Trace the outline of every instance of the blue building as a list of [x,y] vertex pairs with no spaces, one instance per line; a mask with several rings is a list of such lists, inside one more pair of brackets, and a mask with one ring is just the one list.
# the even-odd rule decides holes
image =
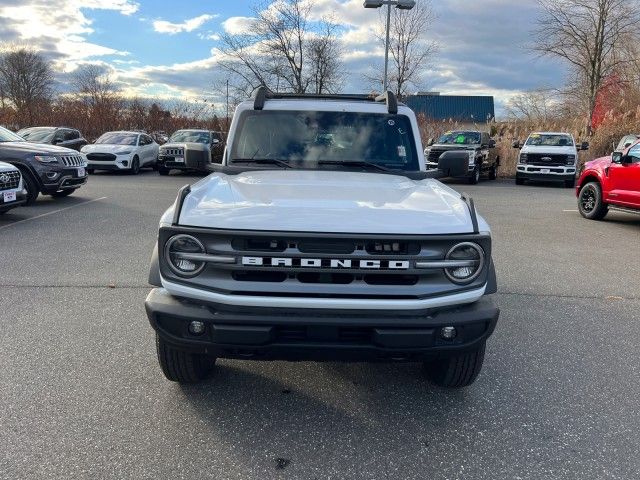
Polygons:
[[495,118],[494,96],[473,96],[451,95],[441,95],[437,92],[419,92],[414,95],[409,95],[404,98],[404,103],[410,107],[417,114],[423,113],[429,120],[442,121],[451,121],[463,124],[483,124]]

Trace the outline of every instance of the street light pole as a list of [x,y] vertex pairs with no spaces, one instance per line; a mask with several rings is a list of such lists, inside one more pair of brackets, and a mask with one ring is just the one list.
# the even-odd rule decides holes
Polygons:
[[390,32],[391,7],[390,1],[387,5],[386,33],[385,50],[384,80],[383,81],[383,92],[386,93],[388,89],[388,63]]
[[389,48],[390,32],[391,10],[392,5],[401,10],[409,10],[415,7],[416,0],[364,0],[364,8],[379,8],[386,4],[387,8],[386,29],[385,52],[385,63],[384,68],[383,91],[386,93],[388,89],[388,62]]

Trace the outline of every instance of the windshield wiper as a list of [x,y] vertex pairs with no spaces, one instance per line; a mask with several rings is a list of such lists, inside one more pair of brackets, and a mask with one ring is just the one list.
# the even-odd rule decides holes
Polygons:
[[389,173],[404,173],[404,170],[392,169],[372,162],[364,161],[334,161],[322,160],[317,162],[318,165],[331,165],[349,167],[363,167],[377,170]]
[[238,158],[232,160],[232,163],[246,163],[267,164],[271,164],[280,166],[286,168],[293,168],[290,164],[285,161],[276,159],[264,158],[255,159],[253,158]]

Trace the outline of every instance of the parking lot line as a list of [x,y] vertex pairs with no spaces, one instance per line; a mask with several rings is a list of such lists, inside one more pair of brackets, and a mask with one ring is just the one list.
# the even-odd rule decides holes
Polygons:
[[57,213],[71,209],[77,207],[85,205],[102,200],[109,198],[105,196],[80,203],[63,208],[49,212],[45,213],[32,217],[21,220],[16,221],[0,227],[0,230],[2,230],[21,223],[41,218]]
[[580,212],[576,209],[566,209],[562,211],[565,212],[577,213]]

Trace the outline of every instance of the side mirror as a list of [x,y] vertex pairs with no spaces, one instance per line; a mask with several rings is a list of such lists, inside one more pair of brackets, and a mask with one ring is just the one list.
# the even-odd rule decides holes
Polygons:
[[492,149],[496,147],[496,143],[494,139],[490,139],[489,144],[490,145],[488,145],[490,149]]
[[62,139],[58,138],[57,139],[53,139],[53,140],[52,144],[54,145],[58,145],[62,143],[63,143]]
[[589,143],[585,141],[583,141],[580,147],[580,150],[584,151],[588,151],[589,149]]
[[512,144],[512,148],[518,149],[522,148],[521,147],[519,140],[515,140]]
[[617,151],[612,153],[611,158],[612,162],[617,164],[621,164],[622,162],[623,155],[622,152]]
[[433,138],[429,138],[427,142],[427,146],[432,146],[434,144],[434,140]]
[[469,155],[467,151],[447,151],[440,156],[438,162],[438,170],[440,170],[444,176],[451,177],[462,177],[468,175],[469,169]]

